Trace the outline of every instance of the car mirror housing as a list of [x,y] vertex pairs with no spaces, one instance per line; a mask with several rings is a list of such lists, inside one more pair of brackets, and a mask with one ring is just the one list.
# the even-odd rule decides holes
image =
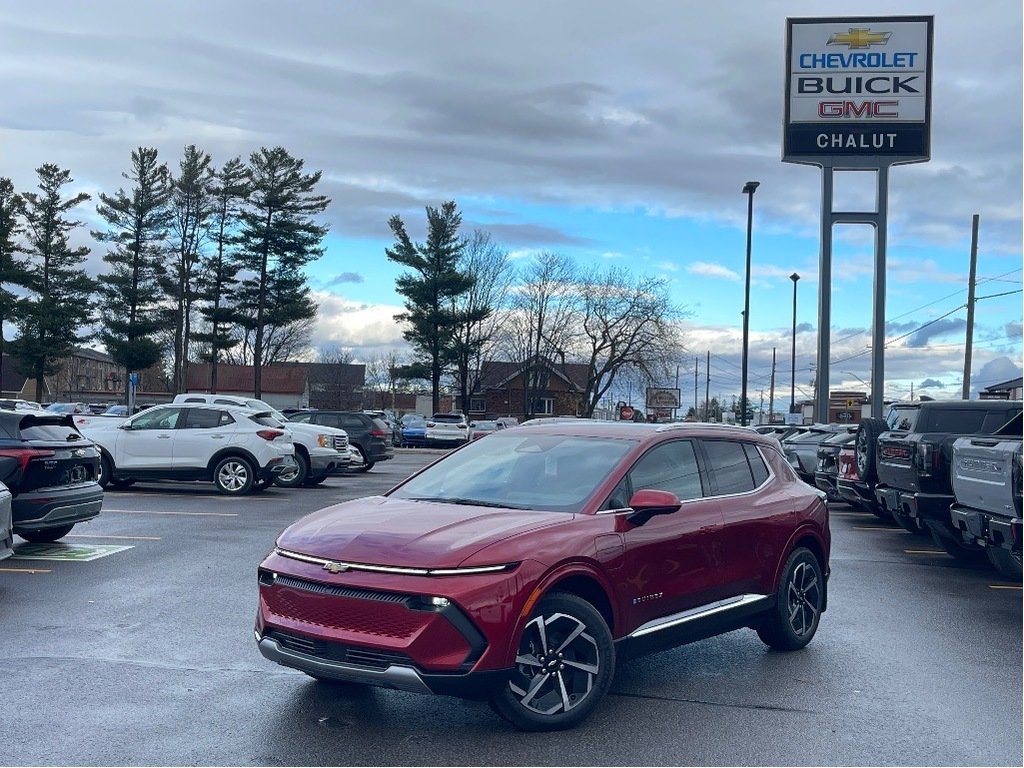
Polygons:
[[134,429],[130,421],[126,421],[119,425],[117,429],[128,430]]
[[634,493],[628,504],[635,511],[627,518],[631,523],[638,526],[644,524],[654,516],[674,513],[682,506],[679,498],[671,492],[653,489],[641,489]]

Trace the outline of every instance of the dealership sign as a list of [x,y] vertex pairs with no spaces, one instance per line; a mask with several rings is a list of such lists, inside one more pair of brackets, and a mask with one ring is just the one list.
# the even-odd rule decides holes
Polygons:
[[930,156],[930,128],[933,17],[871,17],[787,19],[785,119],[783,161],[823,164],[827,158],[882,157],[892,163],[927,161]]

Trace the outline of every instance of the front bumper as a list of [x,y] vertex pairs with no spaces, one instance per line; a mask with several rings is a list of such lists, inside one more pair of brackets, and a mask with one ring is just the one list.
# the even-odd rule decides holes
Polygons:
[[89,482],[76,486],[43,489],[20,493],[12,501],[13,528],[15,533],[40,530],[78,523],[94,518],[100,513],[103,499],[103,489],[95,482]]
[[908,518],[939,523],[948,527],[951,525],[950,508],[955,501],[955,497],[947,494],[936,494],[908,492],[889,487],[877,487],[874,493],[880,504],[892,513]]
[[13,554],[13,535],[11,501],[11,495],[8,491],[4,490],[0,492],[0,560],[7,558]]
[[347,469],[350,463],[350,454],[346,449],[344,452],[334,451],[312,454],[310,454],[309,466],[309,474],[313,477],[317,477],[336,474],[340,473]]
[[829,501],[837,501],[840,497],[838,491],[838,479],[836,475],[824,473],[815,473],[814,478],[815,486],[819,489],[826,492]]
[[950,510],[952,524],[959,530],[964,541],[968,543],[998,547],[1020,554],[1024,535],[1022,528],[1022,518],[1002,516],[954,504]]
[[295,462],[293,454],[272,457],[267,464],[259,469],[257,473],[260,480],[265,481],[271,481],[285,472],[294,468]]

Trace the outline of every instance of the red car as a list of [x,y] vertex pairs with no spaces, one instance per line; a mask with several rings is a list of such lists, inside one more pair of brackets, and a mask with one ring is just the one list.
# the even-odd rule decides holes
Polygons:
[[696,424],[658,425],[581,421],[506,429],[456,450],[383,495],[342,503],[310,515],[286,529],[259,569],[259,605],[254,634],[265,657],[317,678],[489,700],[498,713],[525,731],[573,727],[592,711],[609,688],[617,661],[749,626],[772,648],[795,651],[811,641],[825,607],[830,537],[824,495],[800,481],[773,440],[742,428]]

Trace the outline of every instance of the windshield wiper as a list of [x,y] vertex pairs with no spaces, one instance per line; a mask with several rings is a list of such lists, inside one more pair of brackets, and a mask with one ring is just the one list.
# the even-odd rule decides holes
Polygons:
[[410,500],[446,503],[460,505],[523,510],[527,510],[531,508],[527,506],[514,505],[460,497],[410,497]]

